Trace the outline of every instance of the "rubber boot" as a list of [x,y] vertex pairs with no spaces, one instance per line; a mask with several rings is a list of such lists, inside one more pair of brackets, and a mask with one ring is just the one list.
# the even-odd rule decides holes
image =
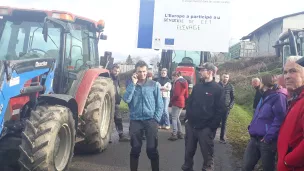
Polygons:
[[154,159],[156,160],[151,160],[151,165],[152,171],[159,171],[159,159]]
[[130,161],[130,170],[133,171],[138,171],[138,162],[139,160],[135,158],[132,158],[131,156]]

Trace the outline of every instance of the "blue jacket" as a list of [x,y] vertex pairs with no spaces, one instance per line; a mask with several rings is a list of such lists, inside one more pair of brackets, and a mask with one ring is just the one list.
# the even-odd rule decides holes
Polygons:
[[131,81],[127,86],[126,91],[123,97],[123,100],[128,104],[130,113],[130,119],[133,120],[141,120],[156,119],[157,122],[160,122],[162,116],[163,110],[164,104],[163,106],[163,101],[160,89],[160,84],[154,81],[147,79],[147,81],[142,85],[137,85],[139,84],[134,85]]
[[277,140],[279,130],[281,125],[284,120],[287,113],[287,95],[284,89],[279,89],[275,91],[269,91],[266,95],[265,92],[259,103],[255,111],[255,113],[252,121],[249,127],[249,134],[252,136],[257,136],[264,137],[265,142],[269,142]]

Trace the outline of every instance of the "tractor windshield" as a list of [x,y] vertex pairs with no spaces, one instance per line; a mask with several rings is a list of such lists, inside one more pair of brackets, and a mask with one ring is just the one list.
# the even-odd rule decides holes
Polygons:
[[[304,42],[303,38],[300,38],[296,36],[297,47],[297,51],[299,56],[304,56]],[[285,64],[286,61],[288,57],[292,55],[290,47],[291,46],[287,44],[283,46],[282,51],[283,64]],[[289,40],[287,39],[285,40],[284,41],[284,42],[289,43]]]
[[48,41],[45,43],[42,32],[43,26],[43,22],[26,21],[22,21],[14,19],[10,20],[10,19],[0,20],[0,60],[21,60],[35,58],[48,58],[52,57],[56,58],[59,57],[60,39],[60,28],[55,27],[51,24],[49,25],[48,36]]
[[[288,32],[284,32],[286,33],[282,33],[282,34],[280,37],[281,45],[279,50],[282,58],[283,66],[284,66],[286,61],[288,57],[295,54],[292,53],[292,48],[291,50],[290,44],[292,44],[289,39],[289,35]],[[304,56],[304,34],[303,30],[295,30],[293,31],[294,37],[294,41],[295,39],[297,54],[295,55]]]
[[177,64],[182,63],[191,63],[195,65],[196,66],[198,66],[200,63],[200,51],[182,51],[178,50],[173,52],[173,62]]

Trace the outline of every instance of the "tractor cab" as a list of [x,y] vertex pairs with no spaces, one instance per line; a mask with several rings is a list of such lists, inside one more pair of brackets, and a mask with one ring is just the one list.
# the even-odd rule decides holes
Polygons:
[[208,52],[196,51],[170,50],[162,50],[161,60],[158,66],[160,70],[163,68],[167,68],[168,70],[168,75],[170,79],[173,71],[179,71],[181,72],[183,77],[188,81],[189,85],[189,90],[191,93],[191,90],[196,83],[199,82],[199,78],[200,78],[198,71],[197,72],[196,67],[200,65],[203,61],[207,61],[208,57],[210,57],[210,53]]
[[[22,167],[14,170],[66,170],[70,164],[74,148],[86,153],[103,152],[108,146],[112,129],[115,101],[115,91],[113,82],[107,69],[105,69],[109,62],[98,56],[98,43],[100,39],[105,40],[106,36],[102,34],[104,27],[104,20],[95,21],[66,12],[60,11],[51,11],[31,9],[23,9],[0,6],[0,126],[0,170],[4,170],[3,166]],[[75,137],[84,139],[81,147],[75,146]],[[6,158],[11,151],[15,151],[11,158]],[[6,144],[14,144],[8,148]]]
[[199,73],[197,72],[196,67],[200,65],[202,62],[201,58],[200,51],[174,51],[173,64],[172,64],[175,71],[180,71],[185,79],[187,80],[189,84],[189,88],[192,88],[198,81],[200,77],[199,78]]
[[283,67],[286,62],[286,59],[290,56],[304,56],[304,29],[295,29],[293,30],[289,29],[289,30],[284,32],[280,34],[279,39],[274,47],[276,50],[276,55],[277,57],[281,57],[283,65]]
[[15,60],[24,60],[37,59],[52,58],[56,59],[56,65],[55,78],[53,88],[55,93],[67,93],[74,79],[77,79],[76,75],[87,68],[99,67],[100,63],[100,59],[98,55],[98,43],[99,39],[106,39],[106,36],[101,34],[104,27],[104,23],[101,19],[99,22],[95,22],[86,18],[77,16],[67,12],[57,11],[30,10],[5,7],[0,7],[0,16],[2,17],[0,27],[0,60],[6,61]]
[[[282,64],[282,69],[283,69],[287,59],[290,56],[304,56],[304,29],[292,29],[294,30],[288,29],[288,31],[286,31],[280,34],[279,39],[273,47],[275,48],[276,52],[276,56],[281,58]],[[283,75],[279,75],[278,78],[279,84],[285,87],[285,85]]]

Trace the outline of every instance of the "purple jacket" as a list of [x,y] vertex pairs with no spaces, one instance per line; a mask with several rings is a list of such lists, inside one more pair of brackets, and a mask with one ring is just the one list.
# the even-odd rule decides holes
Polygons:
[[257,136],[264,137],[265,142],[270,142],[274,140],[277,140],[279,130],[281,125],[284,120],[287,113],[287,93],[285,89],[280,89],[276,90],[270,90],[264,93],[255,111],[254,116],[249,126],[249,134],[252,136]]

